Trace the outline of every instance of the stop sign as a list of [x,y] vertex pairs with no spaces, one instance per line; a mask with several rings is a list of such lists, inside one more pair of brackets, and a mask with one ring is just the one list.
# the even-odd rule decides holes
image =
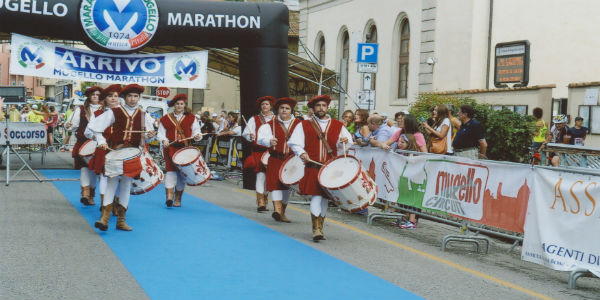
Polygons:
[[167,98],[170,94],[170,90],[166,87],[158,87],[156,91],[156,96]]

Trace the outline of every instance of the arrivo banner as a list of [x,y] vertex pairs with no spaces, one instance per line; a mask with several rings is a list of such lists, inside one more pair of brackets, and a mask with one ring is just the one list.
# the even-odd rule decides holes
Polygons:
[[0,125],[0,145],[5,145],[7,139],[11,144],[16,145],[45,144],[46,144],[47,140],[45,125],[41,123],[19,122],[7,122],[9,123],[2,122]]
[[534,180],[533,191],[536,196],[529,203],[521,259],[540,264],[556,270],[565,271],[570,271],[580,268],[586,269],[600,277],[600,240],[597,235],[600,230],[600,176],[584,176],[577,174],[538,169]]
[[136,83],[147,86],[160,86],[204,89],[206,85],[208,55],[207,51],[186,52],[155,55],[115,55],[89,51],[68,47],[16,34],[12,34],[11,63],[10,70],[11,74],[73,80],[84,80],[96,82],[126,84]]

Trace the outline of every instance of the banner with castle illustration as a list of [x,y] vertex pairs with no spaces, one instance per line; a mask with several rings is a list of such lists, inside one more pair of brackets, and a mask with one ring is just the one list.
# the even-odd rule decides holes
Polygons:
[[445,213],[482,224],[516,232],[523,233],[528,202],[530,197],[532,169],[526,166],[510,165],[476,161],[458,157],[445,157],[439,160],[439,156],[415,156],[411,157],[374,148],[355,148],[350,152],[360,159],[364,167],[375,180],[379,188],[378,197],[383,200],[427,210]]
[[521,259],[540,264],[553,269],[563,271],[572,271],[579,268],[588,270],[600,277],[600,240],[597,235],[600,230],[599,216],[600,210],[596,208],[600,201],[600,176],[592,176],[540,169],[536,169],[533,184],[533,191],[536,196],[529,203]]

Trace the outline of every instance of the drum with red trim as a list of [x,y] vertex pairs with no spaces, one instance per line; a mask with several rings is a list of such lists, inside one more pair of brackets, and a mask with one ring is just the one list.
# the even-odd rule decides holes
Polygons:
[[173,155],[172,160],[179,170],[185,179],[187,185],[194,186],[202,185],[211,178],[211,172],[202,157],[202,153],[197,147],[186,147],[179,150]]
[[261,163],[266,167],[268,164],[268,162],[270,155],[269,151],[266,151],[262,154],[261,159]]
[[286,159],[282,164],[279,171],[279,179],[281,183],[288,186],[289,188],[299,192],[299,181],[303,178],[305,165],[301,158],[295,155]]
[[93,140],[89,140],[85,142],[84,142],[79,149],[79,155],[86,163],[88,165],[91,159],[94,155],[97,146],[97,142]]
[[144,150],[140,159],[142,166],[142,171],[139,176],[139,178],[134,179],[132,182],[132,186],[129,194],[136,195],[143,194],[151,190],[160,184],[164,177],[164,173],[156,163],[148,151]]
[[142,171],[142,166],[141,159],[142,151],[138,148],[130,147],[126,147],[108,152],[105,157],[106,161],[105,166],[105,170],[104,174],[108,177],[114,177],[122,175],[133,178],[137,177]]
[[328,192],[339,207],[343,210],[350,212],[357,212],[362,210],[375,203],[377,195],[377,186],[374,181],[362,167],[360,160],[353,156],[338,156],[328,161],[319,171],[318,178],[320,185]]

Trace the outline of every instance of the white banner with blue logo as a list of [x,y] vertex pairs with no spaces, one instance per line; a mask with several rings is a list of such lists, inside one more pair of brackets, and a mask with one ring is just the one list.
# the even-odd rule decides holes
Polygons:
[[207,51],[186,52],[144,55],[114,55],[73,48],[32,38],[13,33],[11,45],[11,57],[10,74],[93,82],[125,84],[135,83],[144,86],[159,86],[204,89],[206,85],[208,55]]

